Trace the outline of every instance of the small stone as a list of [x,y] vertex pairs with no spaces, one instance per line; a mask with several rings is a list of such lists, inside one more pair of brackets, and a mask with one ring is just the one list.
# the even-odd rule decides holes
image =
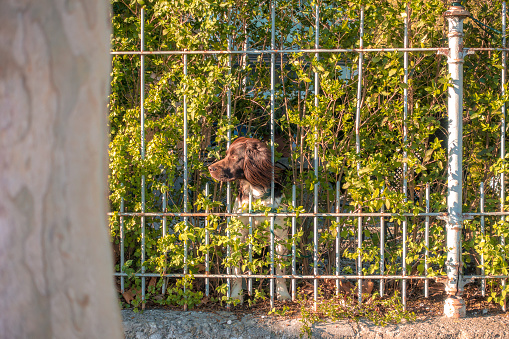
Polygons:
[[482,314],[484,315],[488,313],[488,310],[487,309],[483,309]]
[[228,325],[231,325],[232,323],[231,319],[230,321],[229,319],[227,322]]

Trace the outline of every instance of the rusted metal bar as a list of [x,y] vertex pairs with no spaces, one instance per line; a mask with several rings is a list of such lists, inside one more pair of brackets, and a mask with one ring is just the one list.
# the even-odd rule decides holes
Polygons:
[[480,213],[470,212],[468,213],[464,213],[462,214],[466,217],[483,216],[508,216],[509,214],[509,212],[486,212]]
[[[244,212],[240,213],[229,212],[191,212],[187,213],[175,212],[148,212],[144,213],[138,212],[111,212],[106,215],[113,216],[122,216],[139,217],[143,216],[148,217],[160,217],[164,216],[181,217],[206,217],[210,215],[225,217],[269,217],[273,216],[292,217],[349,217],[353,218],[362,217],[411,217],[428,216],[432,217],[443,218],[447,216],[447,212],[419,213],[402,213],[370,212],[363,212],[357,213],[353,212],[349,213],[321,213],[305,212],[301,213],[291,212],[283,212],[275,213],[271,212],[265,213],[248,213]],[[488,215],[494,216],[509,215],[509,212],[486,212],[481,215],[489,216]],[[477,213],[465,213],[466,216],[480,216],[481,213]]]
[[490,52],[494,51],[507,52],[509,51],[509,48],[504,47],[502,48],[486,48],[472,47],[467,49],[470,51],[477,52]]
[[[355,48],[353,49],[290,49],[280,50],[276,49],[262,50],[239,50],[203,51],[205,50],[199,51],[113,51],[109,53],[112,55],[138,55],[142,54],[147,55],[206,55],[231,54],[273,54],[316,53],[367,53],[390,52],[414,52],[433,53],[438,51],[442,48]],[[471,50],[482,51],[493,51],[502,50],[499,48],[471,48]]]
[[[206,217],[210,215],[225,217],[269,217],[273,216],[292,217],[349,217],[353,218],[362,217],[427,217],[425,216],[440,218],[442,219],[448,216],[448,212],[412,213],[396,213],[374,212],[350,213],[314,213],[310,212],[296,213],[291,212],[269,213],[250,213],[216,212],[192,212],[188,213],[172,212],[148,212],[144,213],[140,212],[109,212],[107,216],[152,217],[161,217],[165,216],[172,217]],[[463,213],[464,217],[487,216],[509,216],[508,210],[503,212],[475,212]]]
[[[181,278],[190,275],[195,278],[204,278],[217,279],[232,278],[275,279],[275,278],[292,279],[299,279],[303,280],[324,279],[334,280],[336,279],[345,280],[368,279],[403,280],[418,280],[433,279],[440,282],[447,280],[446,276],[438,276],[404,275],[320,275],[285,275],[239,274],[202,274],[198,273],[194,274],[188,274],[176,273],[172,274],[146,273],[139,273],[129,274],[116,272],[113,276],[119,276],[154,277],[158,277]],[[470,282],[477,279],[500,279],[509,278],[509,275],[490,275],[486,276],[478,275],[465,275],[464,278]]]

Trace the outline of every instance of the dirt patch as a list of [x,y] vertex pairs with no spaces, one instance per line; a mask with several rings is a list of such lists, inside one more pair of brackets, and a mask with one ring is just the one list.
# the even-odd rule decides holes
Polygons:
[[[428,298],[424,298],[424,289],[422,283],[409,284],[407,295],[407,310],[416,314],[417,318],[428,317],[439,317],[443,316],[444,301],[448,295],[445,292],[443,284],[430,281],[429,286],[429,294]],[[465,287],[463,298],[466,304],[467,316],[488,315],[495,315],[504,313],[499,305],[487,301],[487,297],[483,297],[479,286],[470,284]],[[258,315],[266,315],[271,311],[269,299],[255,302],[251,307],[246,301],[243,305],[231,306],[229,311],[237,315],[251,314]],[[277,310],[286,309],[282,317],[288,319],[300,317],[300,304],[296,302],[280,302],[275,300],[274,305]],[[208,298],[204,298],[202,303],[193,308],[193,311],[212,312],[223,311],[227,310],[226,303],[213,302]],[[335,294],[335,281],[324,281],[320,286],[323,295],[322,300],[333,298]],[[183,308],[178,306],[161,306],[151,302],[147,302],[146,309],[183,310]],[[301,282],[299,287],[301,292],[310,299],[312,298],[312,285],[307,282]],[[388,289],[387,294],[393,294],[395,289],[400,290],[398,283]]]

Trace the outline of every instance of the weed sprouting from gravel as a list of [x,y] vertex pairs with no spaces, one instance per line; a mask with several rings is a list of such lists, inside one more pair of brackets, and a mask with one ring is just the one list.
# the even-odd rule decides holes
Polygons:
[[303,293],[298,293],[298,302],[300,306],[302,327],[301,330],[301,337],[306,336],[311,337],[313,324],[328,320],[333,321],[344,319],[359,321],[362,317],[369,320],[378,326],[383,326],[400,323],[404,319],[407,321],[414,321],[416,317],[415,313],[404,310],[399,294],[396,290],[392,296],[386,297],[382,297],[376,292],[371,295],[365,295],[361,303],[357,302],[357,297],[351,294],[343,294],[325,299],[320,289],[317,304],[317,312],[313,311],[313,300],[311,300]]

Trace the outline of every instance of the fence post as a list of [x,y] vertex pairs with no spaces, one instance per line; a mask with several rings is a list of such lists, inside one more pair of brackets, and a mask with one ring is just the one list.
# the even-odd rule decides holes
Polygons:
[[447,279],[445,289],[448,295],[444,305],[444,314],[450,318],[458,318],[465,317],[466,313],[465,303],[462,298],[464,283],[462,275],[461,240],[461,234],[463,221],[462,206],[462,136],[463,128],[462,123],[463,101],[463,68],[464,58],[467,52],[463,47],[463,20],[471,14],[462,6],[461,1],[454,1],[444,15],[449,24],[448,42],[449,48],[446,53],[448,57],[448,67],[451,78],[451,86],[448,91],[448,186],[447,207],[448,215],[446,219],[447,223],[447,246],[448,250],[446,263]]

